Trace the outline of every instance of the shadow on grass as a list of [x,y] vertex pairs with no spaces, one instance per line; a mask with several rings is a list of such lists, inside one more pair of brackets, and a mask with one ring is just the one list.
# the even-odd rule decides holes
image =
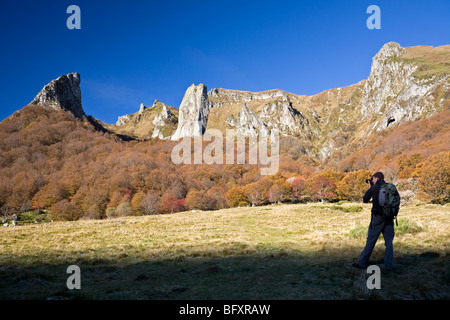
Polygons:
[[[449,262],[448,256],[432,252],[426,252],[419,254],[399,254],[395,260],[397,268],[393,273],[385,273],[381,260],[374,260],[371,264],[379,264],[382,272],[381,279],[381,290],[368,290],[366,285],[367,273],[363,270],[355,269],[350,266],[352,261],[344,257],[342,251],[335,250],[322,253],[314,253],[284,252],[270,253],[259,251],[246,255],[235,256],[231,255],[221,257],[207,252],[202,255],[187,255],[173,259],[133,262],[137,257],[128,257],[129,261],[99,260],[79,259],[74,263],[53,265],[49,264],[21,266],[17,265],[0,265],[0,299],[31,299],[35,300],[50,299],[115,299],[198,300],[273,300],[320,299],[449,299],[450,295],[448,286]],[[69,290],[66,286],[66,280],[70,275],[65,272],[70,264],[77,264],[81,270],[81,290]]]

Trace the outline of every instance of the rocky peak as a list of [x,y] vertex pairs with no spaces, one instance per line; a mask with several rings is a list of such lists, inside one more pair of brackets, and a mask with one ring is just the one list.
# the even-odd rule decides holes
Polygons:
[[147,107],[142,103],[141,102],[138,113],[136,114],[131,114],[120,116],[118,117],[118,121],[116,122],[116,126],[121,126],[126,124],[127,123],[133,118],[135,123],[139,122],[141,118],[141,116],[148,107]]
[[131,116],[129,115],[123,115],[125,116],[120,116],[118,117],[118,121],[116,122],[116,126],[121,126],[125,124],[130,120]]
[[373,62],[383,61],[387,58],[392,57],[397,57],[405,53],[406,53],[406,49],[402,47],[398,43],[394,42],[389,42],[384,45],[383,46],[375,56],[373,59]]
[[81,91],[80,86],[81,78],[79,73],[71,73],[66,75],[61,76],[55,80],[53,80],[42,89],[30,103],[34,105],[40,105],[44,107],[61,108],[61,109],[71,111],[76,117],[83,118],[86,116],[82,107],[81,100]]
[[283,96],[269,103],[265,104],[261,112],[260,117],[265,123],[267,125],[272,128],[277,128],[280,133],[287,135],[293,135],[300,132],[300,130],[304,128],[308,121],[302,114],[292,107],[290,100],[288,96]]
[[[154,118],[152,123],[154,126],[153,135],[152,133],[152,138],[167,139],[171,138],[169,134],[169,136],[165,136],[166,130],[163,128],[170,127],[172,123],[176,123],[177,121],[176,117],[169,109],[164,103],[161,112],[157,114]],[[156,105],[156,101],[155,104],[153,105]]]
[[180,106],[179,109],[179,120],[177,129],[171,139],[176,140],[185,137],[202,136],[206,129],[209,112],[211,105],[210,101],[208,100],[207,87],[203,84],[196,85],[192,84],[186,91]]
[[164,125],[164,121],[168,120],[175,115],[168,109],[166,105],[163,105],[162,110],[161,112],[156,115],[152,123],[156,126],[160,126]]
[[381,50],[374,56],[371,69],[370,75],[365,84],[363,92],[361,113],[363,119],[382,111],[383,105],[389,97],[395,97],[408,81],[410,81],[410,77],[415,70],[415,66],[406,64],[395,59],[405,53],[405,49],[395,42],[389,42],[383,46]]
[[140,107],[138,113],[141,114],[142,114],[147,107],[146,108],[142,102],[140,105]]
[[432,81],[422,81],[416,78],[415,74],[419,67],[415,61],[421,60],[408,59],[402,58],[407,54],[410,49],[401,47],[400,45],[394,42],[389,42],[383,46],[373,59],[370,75],[366,82],[362,93],[361,106],[361,120],[368,119],[375,117],[374,123],[371,129],[379,131],[384,129],[395,119],[392,125],[397,125],[403,122],[411,120],[415,120],[422,115],[430,104],[430,95],[440,87],[445,87],[448,82],[448,76]]

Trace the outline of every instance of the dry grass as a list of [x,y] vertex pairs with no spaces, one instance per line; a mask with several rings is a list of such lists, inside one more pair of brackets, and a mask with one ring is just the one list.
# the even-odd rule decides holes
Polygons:
[[[383,275],[382,290],[368,291],[360,284],[365,275],[348,267],[350,263],[356,260],[364,245],[364,237],[351,237],[351,230],[368,226],[370,207],[364,204],[362,212],[345,212],[330,205],[320,206],[316,204],[304,205],[299,204],[225,209],[211,212],[186,212],[168,215],[123,218],[100,221],[59,222],[0,229],[0,299],[41,299],[55,296],[68,298],[99,299],[341,299],[368,298],[399,299],[420,298],[449,298],[448,281],[448,261],[450,226],[448,206],[428,205],[412,206],[401,209],[401,218],[421,227],[419,231],[401,232],[395,239],[395,261],[399,267],[395,275]],[[65,289],[66,267],[72,264],[79,265],[82,271],[82,290],[75,292]],[[382,263],[384,247],[381,239],[373,253],[373,263]],[[356,204],[343,204],[350,207]]]
[[[158,102],[155,106],[151,107],[147,107],[141,115],[137,112],[131,115],[130,120],[126,123],[124,125],[118,126],[114,124],[108,124],[104,127],[118,134],[124,134],[133,137],[137,138],[141,138],[148,135],[153,133],[154,128],[153,121],[157,114],[161,113],[163,106],[162,102]],[[166,106],[177,118],[179,114],[178,109],[171,106]],[[167,125],[167,129],[171,133],[177,129]]]
[[406,53],[399,57],[407,62],[415,63],[419,68],[414,75],[419,79],[430,79],[436,76],[444,76],[450,74],[450,45],[445,45],[437,47],[427,46],[422,46],[406,47]]

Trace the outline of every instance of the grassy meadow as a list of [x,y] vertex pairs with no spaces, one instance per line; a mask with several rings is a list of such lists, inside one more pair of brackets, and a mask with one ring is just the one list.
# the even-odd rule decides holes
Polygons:
[[[394,261],[397,269],[392,273],[386,273],[383,268],[384,242],[379,240],[372,256],[371,264],[379,264],[381,269],[381,290],[368,290],[365,284],[368,276],[364,271],[350,268],[350,264],[356,261],[365,244],[371,205],[357,203],[317,204],[290,204],[259,207],[232,208],[214,211],[181,212],[177,214],[119,218],[107,220],[85,220],[73,222],[55,222],[0,228],[0,299],[287,299],[450,299],[449,272],[450,206],[415,204],[401,208],[394,244]],[[74,264],[81,268],[81,290],[67,290],[67,267]]]

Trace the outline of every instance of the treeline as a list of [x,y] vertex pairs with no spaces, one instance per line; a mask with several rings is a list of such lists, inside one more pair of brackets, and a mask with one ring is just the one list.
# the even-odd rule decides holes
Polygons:
[[[301,144],[287,140],[282,144],[280,168],[277,174],[272,176],[261,176],[258,165],[176,165],[172,163],[170,155],[175,142],[166,141],[124,142],[112,134],[95,131],[89,122],[81,122],[68,112],[32,106],[23,108],[20,113],[0,123],[0,215],[6,216],[35,210],[49,213],[57,220],[101,219],[122,216],[167,213],[189,210],[213,210],[222,208],[283,202],[332,201],[342,200],[359,201],[367,188],[364,180],[371,175],[369,166],[358,169],[340,170],[338,161],[332,169],[320,170],[318,161],[305,153]],[[449,192],[450,151],[424,157],[423,155],[396,155],[397,171],[388,173],[406,189],[411,189],[428,200],[442,203],[448,201]],[[398,175],[410,167],[408,175],[404,174],[402,181]]]

